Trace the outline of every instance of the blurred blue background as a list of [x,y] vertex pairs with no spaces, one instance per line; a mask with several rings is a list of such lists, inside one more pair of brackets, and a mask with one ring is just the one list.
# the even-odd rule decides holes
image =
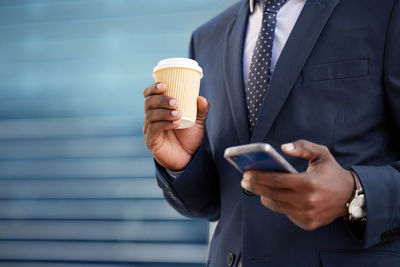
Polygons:
[[190,34],[194,29],[232,4],[231,0],[0,0],[0,266],[183,266],[187,267],[204,266],[208,245],[209,226],[208,222],[183,218],[167,205],[155,183],[151,154],[146,150],[141,132],[143,117],[143,89],[152,82],[152,69],[161,58],[187,56]]

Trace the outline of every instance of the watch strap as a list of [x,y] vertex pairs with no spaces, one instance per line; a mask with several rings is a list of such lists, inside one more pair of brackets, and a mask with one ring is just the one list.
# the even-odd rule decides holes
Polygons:
[[[351,203],[356,199],[354,198],[360,197],[360,194],[364,199],[364,192],[360,181],[357,175],[351,170],[350,171],[350,172],[354,180],[355,186],[354,194],[353,195],[350,200],[346,203],[346,207],[349,208]],[[348,221],[365,221],[366,219],[365,215],[361,218],[357,218],[353,217],[349,209],[349,215],[346,217],[344,218]]]
[[353,177],[355,183],[356,189],[358,192],[358,194],[362,194],[364,192],[360,181],[358,176],[352,171],[350,171],[350,172]]

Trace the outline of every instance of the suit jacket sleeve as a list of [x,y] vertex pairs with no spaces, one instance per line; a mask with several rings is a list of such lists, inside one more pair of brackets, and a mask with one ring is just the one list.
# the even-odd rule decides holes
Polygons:
[[[365,192],[367,211],[367,220],[364,238],[364,246],[369,247],[383,241],[400,236],[400,161],[384,166],[353,166],[353,170],[358,174],[362,183]],[[386,91],[386,99],[392,116],[391,120],[394,120],[393,132],[400,133],[400,51],[399,47],[400,43],[400,1],[396,1],[393,11],[388,33],[385,58],[384,73],[384,87]],[[400,159],[400,148],[397,148],[398,154],[398,160]]]
[[[171,179],[165,169],[156,162],[156,176],[159,187],[163,190],[164,195],[167,201],[182,215],[190,217],[205,218],[212,221],[218,220],[220,211],[220,206],[218,182],[219,180],[215,165],[212,158],[208,141],[207,134],[205,134],[202,144],[195,154],[188,166],[184,170],[182,174],[175,179]],[[194,36],[193,34],[190,46],[190,57],[195,59]]]
[[180,213],[185,216],[199,218],[204,218],[213,221],[218,219],[220,210],[218,183],[218,177],[216,169],[210,155],[206,137],[204,141],[182,174],[175,179],[171,180],[165,169],[156,162],[156,176],[159,187],[163,190],[164,195],[169,204],[173,207]]

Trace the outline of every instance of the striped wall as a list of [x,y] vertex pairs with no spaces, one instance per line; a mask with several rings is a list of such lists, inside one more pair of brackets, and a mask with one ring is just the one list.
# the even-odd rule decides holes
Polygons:
[[114,266],[191,267],[204,266],[208,247],[208,222],[184,218],[167,205],[156,185],[151,155],[145,147],[141,131],[143,116],[143,88],[152,82],[152,68],[161,58],[186,56],[190,34],[195,28],[234,2],[230,0],[37,0],[0,0],[0,266],[69,266]]

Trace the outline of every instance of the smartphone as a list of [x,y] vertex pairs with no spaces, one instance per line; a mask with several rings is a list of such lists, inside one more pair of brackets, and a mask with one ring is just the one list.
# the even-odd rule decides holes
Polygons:
[[249,170],[260,170],[281,172],[298,173],[298,172],[290,163],[286,161],[284,157],[279,154],[273,147],[268,144],[264,143],[255,143],[225,148],[224,158],[229,162],[238,170],[243,173]]

